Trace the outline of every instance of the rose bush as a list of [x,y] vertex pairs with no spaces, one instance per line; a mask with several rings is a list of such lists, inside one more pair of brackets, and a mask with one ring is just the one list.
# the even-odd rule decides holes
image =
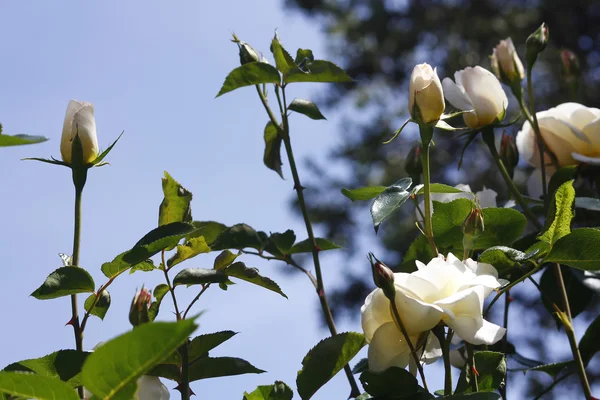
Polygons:
[[[455,335],[472,344],[494,344],[505,334],[505,329],[483,319],[482,312],[484,299],[495,289],[501,286],[496,269],[490,264],[478,263],[470,259],[461,261],[449,252],[447,259],[440,255],[426,264],[416,261],[418,270],[412,273],[396,273],[394,283],[396,291],[395,304],[412,343],[418,343],[419,337],[442,322],[455,331]],[[374,372],[382,371],[391,366],[406,367],[409,363],[410,351],[405,339],[393,319],[389,300],[379,288],[370,293],[361,309],[362,327],[369,345],[368,353],[369,367]],[[421,360],[429,363],[441,355],[439,343],[433,335],[428,335]]]
[[449,103],[458,109],[465,112],[463,116],[466,125],[471,129],[477,129],[503,120],[508,104],[508,99],[497,78],[490,72],[479,66],[474,67],[468,67],[460,71],[455,72],[455,82],[449,78],[445,78],[442,82],[443,89],[445,96]]
[[90,164],[98,155],[99,148],[97,140],[96,129],[96,125],[94,115],[94,106],[87,102],[83,102],[75,100],[71,100],[68,105],[64,121],[60,148],[62,159],[68,164],[72,164],[72,147],[74,139],[77,133],[81,141],[83,153],[83,164]]

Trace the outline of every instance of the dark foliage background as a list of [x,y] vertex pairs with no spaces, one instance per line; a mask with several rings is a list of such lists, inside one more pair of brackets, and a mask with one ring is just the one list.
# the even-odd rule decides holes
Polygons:
[[[415,64],[426,62],[436,67],[441,79],[467,66],[478,65],[490,69],[489,56],[499,40],[511,36],[523,60],[525,39],[545,20],[550,30],[550,43],[533,70],[538,111],[569,101],[575,101],[591,107],[600,107],[600,1],[468,0],[284,0],[287,7],[310,18],[326,32],[330,58],[336,60],[358,82],[351,84],[330,86],[317,103],[344,110],[344,120],[339,128],[340,144],[332,153],[327,163],[320,165],[313,160],[306,162],[313,174],[307,194],[313,220],[326,230],[328,237],[352,250],[347,252],[350,278],[346,286],[330,289],[335,315],[358,319],[358,310],[372,286],[364,254],[373,247],[365,246],[364,232],[372,233],[372,227],[359,223],[368,212],[368,204],[353,203],[339,194],[342,187],[352,188],[370,185],[389,185],[407,174],[404,170],[404,159],[418,138],[414,127],[407,129],[390,145],[381,145],[407,117],[408,80]],[[499,205],[508,198],[508,193],[486,150],[476,142],[467,150],[462,168],[456,169],[464,142],[454,135],[444,133],[435,135],[432,153],[433,182],[469,183],[474,191],[487,187],[499,192]],[[510,340],[523,355],[546,362],[568,358],[570,354],[564,333],[559,331],[533,285],[523,284],[521,290],[514,291],[510,312],[520,314],[524,324],[540,324],[542,331],[510,330]],[[378,257],[399,270],[403,254],[417,234],[414,224],[414,208],[405,206],[398,217],[383,225],[375,243],[379,243]],[[582,311],[576,319],[576,330],[580,336],[598,311],[597,294],[574,277],[571,283],[572,304],[579,303]],[[513,373],[519,398],[533,398],[553,381],[542,373],[528,373],[525,380],[522,373]],[[562,49],[572,50],[578,57],[582,72],[577,90],[571,91],[565,81],[560,55]],[[580,393],[577,377],[572,377],[560,383],[557,390],[545,395],[544,399],[560,399],[568,393]],[[590,380],[598,387],[600,376],[599,362],[597,357],[589,366]],[[598,226],[598,213],[578,213],[588,226]],[[522,187],[530,171],[520,167],[514,178]],[[509,98],[509,115],[517,116],[514,99],[506,87]],[[519,123],[507,129],[507,133],[517,133]],[[496,321],[501,321],[500,306],[496,310]],[[519,367],[511,360],[508,367]],[[340,165],[346,173],[338,174]]]

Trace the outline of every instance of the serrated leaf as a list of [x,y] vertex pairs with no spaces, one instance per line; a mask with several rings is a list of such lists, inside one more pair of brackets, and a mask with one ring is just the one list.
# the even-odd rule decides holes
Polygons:
[[176,246],[177,249],[175,254],[167,261],[167,266],[172,267],[184,261],[194,257],[200,254],[211,252],[211,248],[207,244],[204,237],[200,236],[201,237],[192,238],[188,240],[185,244]]
[[272,233],[268,238],[268,242],[266,247],[265,245],[265,250],[274,255],[279,256],[283,256],[288,255],[296,240],[296,235],[292,230],[288,230],[283,233]]
[[269,278],[260,275],[258,269],[254,268],[249,268],[242,262],[237,262],[217,272],[222,272],[229,277],[234,277],[254,284],[275,292],[286,298],[287,297],[281,290],[277,283]]
[[[141,376],[166,359],[194,332],[197,326],[192,319],[172,323],[158,322],[143,324],[133,330],[107,342],[97,349],[87,358],[82,371],[82,380],[86,388],[96,396],[106,400],[115,399],[131,399],[136,389],[136,380]],[[102,379],[98,379],[101,375]]]
[[[503,353],[488,351],[479,351],[474,353],[475,364],[478,374],[477,380],[478,384],[479,392],[493,392],[503,383],[506,375],[506,360]],[[472,386],[466,372],[469,367],[467,363],[461,372],[455,393],[472,393]],[[469,370],[469,376],[472,374]]]
[[304,115],[314,120],[326,120],[326,119],[321,112],[315,103],[307,99],[295,98],[292,102],[288,107],[288,109]]
[[300,69],[306,72],[305,67],[308,64],[313,61],[314,61],[314,56],[311,49],[298,49],[296,53],[296,56],[294,61],[298,66]]
[[380,373],[375,373],[367,370],[360,375],[360,380],[366,392],[373,396],[379,396],[393,398],[397,395],[401,396],[400,399],[411,399],[415,396],[425,391],[419,385],[417,379],[409,372],[403,368],[395,367],[391,367]]
[[192,194],[174,179],[165,170],[162,180],[162,188],[164,196],[159,208],[159,226],[174,222],[191,222],[192,217],[190,204],[192,199]]
[[364,372],[368,370],[368,358],[364,358],[355,364],[355,365],[352,369],[352,373],[354,374],[358,374]]
[[161,251],[170,247],[177,245],[181,239],[195,230],[194,226],[188,223],[176,222],[167,224],[154,229],[144,236],[132,249],[120,254],[113,261],[102,264],[101,271],[109,278],[111,278],[121,273],[135,265],[146,260]]
[[342,188],[341,193],[346,197],[353,201],[360,200],[369,200],[376,197],[383,192],[387,188],[384,186],[372,186],[366,187],[361,188],[351,189]]
[[100,295],[97,301],[96,300],[97,295],[95,294],[90,295],[85,301],[84,306],[85,310],[91,314],[103,320],[109,308],[111,303],[111,299],[110,294],[107,290],[103,290]]
[[[297,243],[289,250],[288,254],[308,253],[312,253],[313,249],[313,245],[311,239],[306,239]],[[315,238],[316,245],[320,251],[332,250],[341,248],[341,247],[327,239],[321,238]]]
[[168,285],[164,284],[160,284],[155,287],[153,294],[155,299],[150,306],[148,313],[150,321],[154,321],[159,312],[161,303],[163,298],[169,291]]
[[36,299],[43,300],[51,299],[80,293],[89,293],[94,291],[95,286],[92,276],[85,270],[75,266],[63,267],[57,269],[48,276],[42,285],[30,295]]
[[253,248],[261,251],[263,244],[260,237],[256,231],[251,227],[243,223],[241,224],[237,224],[227,229],[221,233],[211,245],[212,250],[236,249],[240,250],[246,248]]
[[[464,193],[464,191],[448,185],[436,183],[432,183],[430,186],[430,193],[447,193],[449,194]],[[423,185],[415,194],[420,195],[424,194],[425,190]]]
[[570,366],[574,365],[574,361],[570,360],[571,361],[566,361],[539,365],[529,368],[510,369],[513,371],[518,371],[527,372],[532,371],[543,372],[547,374],[554,379],[566,368]]
[[189,373],[190,375],[190,382],[192,382],[203,379],[238,375],[251,373],[260,374],[266,372],[266,371],[255,367],[245,360],[234,357],[202,357],[190,365]]
[[383,221],[388,218],[390,214],[406,202],[410,195],[408,189],[412,183],[412,178],[403,178],[394,184],[388,187],[374,199],[370,209],[372,219],[376,232]]
[[540,252],[536,251],[527,254],[518,250],[505,246],[494,246],[483,251],[480,255],[478,259],[479,262],[487,263],[492,265],[497,269],[499,276],[511,269],[519,266],[524,262],[534,257]]
[[30,399],[51,400],[79,400],[76,392],[72,387],[58,379],[29,373],[19,372],[0,372],[0,393],[6,393],[12,395]]
[[346,332],[325,339],[320,342],[307,353],[302,362],[302,368],[298,373],[296,382],[299,395],[304,400],[310,399],[316,392],[334,376],[347,364],[348,364],[366,343],[364,335],[354,332]]
[[239,255],[240,254],[235,254],[228,250],[223,250],[215,259],[213,266],[213,269],[218,270],[222,269],[232,264]]
[[0,147],[11,146],[23,145],[34,144],[44,142],[48,140],[48,138],[41,136],[35,136],[23,134],[11,135],[6,135],[0,134]]
[[231,338],[237,334],[237,332],[229,331],[222,331],[218,332],[200,335],[191,340],[188,346],[188,357],[190,365],[198,358],[208,356],[208,352]]
[[283,382],[279,381],[275,381],[274,385],[268,385],[258,386],[253,392],[249,393],[245,392],[244,395],[243,400],[292,400],[293,396],[293,392],[291,388]]
[[212,221],[193,221],[192,225],[197,229],[186,236],[187,240],[197,237],[204,237],[206,243],[210,246],[218,236],[220,234],[227,229],[226,225],[218,222]]
[[47,377],[60,379],[74,388],[81,385],[81,378],[80,371],[85,360],[90,353],[73,350],[60,350],[39,358],[23,360],[9,365],[2,371],[13,371],[32,372],[38,375]]
[[353,80],[345,71],[333,63],[328,61],[320,60],[314,60],[305,62],[302,69],[299,67],[295,67],[289,70],[284,80],[285,83],[300,82],[308,82],[337,83],[352,82]]
[[229,73],[216,97],[217,97],[242,87],[261,84],[280,84],[280,75],[276,68],[266,63],[260,62],[251,62],[236,68]]
[[292,68],[297,67],[294,60],[291,56],[283,47],[276,35],[273,39],[271,45],[271,51],[273,54],[277,69],[284,75]]
[[221,283],[227,281],[227,276],[220,270],[200,268],[188,268],[180,271],[173,280],[173,286],[184,285],[190,285],[214,283]]
[[573,187],[573,181],[571,180],[561,185],[554,193],[554,197],[549,208],[545,226],[543,231],[538,238],[538,239],[547,243],[551,246],[558,240],[571,232],[571,222],[574,216],[573,208],[575,196],[575,191]]
[[600,246],[597,245],[600,243],[600,230],[592,228],[579,228],[555,242],[550,252],[544,259],[545,262],[555,262],[576,268],[589,271],[596,271],[600,270]]
[[277,127],[270,121],[266,125],[264,131],[264,135],[265,149],[263,157],[263,162],[266,167],[278,173],[279,176],[283,179],[281,155],[281,145],[283,141],[281,136],[278,131]]

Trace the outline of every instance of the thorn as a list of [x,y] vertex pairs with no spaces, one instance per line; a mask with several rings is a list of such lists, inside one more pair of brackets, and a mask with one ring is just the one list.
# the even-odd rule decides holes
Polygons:
[[322,247],[321,249],[315,242],[314,247],[317,252],[318,252],[322,251]]
[[323,289],[319,289],[317,292],[320,299],[321,298],[324,296],[324,292]]
[[299,191],[301,191],[305,189],[306,188],[299,184],[294,184],[294,190]]
[[[178,390],[181,394],[183,389],[181,385],[181,383],[178,383],[177,387],[174,388],[174,390]],[[192,387],[188,387],[189,393],[190,396],[196,395],[195,394],[191,388]]]
[[66,326],[70,325],[73,326],[73,318],[72,318],[64,325]]
[[511,296],[507,296],[507,300],[509,303],[515,300],[514,299],[512,296]]
[[476,368],[474,367],[476,366],[472,366],[471,369],[473,374],[475,374],[478,378],[480,375]]

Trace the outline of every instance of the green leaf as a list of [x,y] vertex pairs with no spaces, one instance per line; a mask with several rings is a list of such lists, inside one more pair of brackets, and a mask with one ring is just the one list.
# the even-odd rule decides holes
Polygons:
[[221,283],[227,281],[227,276],[220,270],[200,268],[188,268],[180,271],[173,280],[173,286],[184,285],[190,285],[214,283]]
[[3,371],[11,371],[32,372],[38,375],[52,378],[56,378],[67,383],[73,388],[81,385],[81,378],[80,371],[85,360],[90,353],[73,350],[61,350],[36,359],[29,359],[10,364]]
[[585,209],[593,211],[600,211],[600,199],[587,197],[578,197],[576,198],[575,199],[575,207],[578,208]]
[[109,308],[111,303],[111,299],[110,294],[107,290],[103,290],[100,294],[100,296],[96,302],[97,295],[95,293],[91,295],[85,300],[84,307],[87,312],[90,312],[90,314],[96,316],[102,320],[103,320]]
[[143,324],[120,336],[105,343],[91,354],[85,362],[82,372],[83,383],[88,390],[98,397],[106,400],[115,399],[131,399],[136,389],[136,380],[155,366],[167,358],[198,328],[193,319],[179,321],[174,323],[158,322]]
[[368,370],[368,358],[364,358],[358,361],[352,369],[352,373],[354,374],[358,374],[364,372]]
[[563,237],[554,243],[551,251],[544,259],[545,262],[555,262],[583,270],[594,271],[600,270],[600,246],[597,245],[600,243],[600,230],[591,228],[580,228]]
[[579,343],[579,348],[581,356],[586,367],[590,361],[595,354],[600,351],[600,340],[597,339],[600,337],[600,316],[597,316],[591,324],[589,325]]
[[[313,245],[309,238],[297,243],[289,250],[288,254],[308,253],[312,253],[313,249]],[[332,250],[341,248],[341,247],[327,239],[319,238],[315,238],[316,245],[320,251]]]
[[12,395],[30,399],[51,400],[79,400],[76,392],[72,387],[58,379],[50,377],[21,372],[0,372],[0,393],[6,393]]
[[366,392],[374,396],[382,396],[392,398],[399,396],[398,399],[408,399],[424,391],[419,385],[417,379],[409,372],[403,368],[395,367],[391,367],[380,373],[375,373],[367,370],[360,375],[360,380]]
[[538,239],[547,243],[551,246],[558,240],[571,232],[571,222],[574,216],[573,208],[575,197],[575,191],[573,187],[573,181],[571,180],[561,185],[554,193],[554,198],[550,206],[546,220],[546,225],[543,230]]
[[129,272],[131,274],[132,274],[138,271],[147,272],[149,272],[158,269],[154,264],[151,259],[146,259],[148,260],[143,261],[132,266]]
[[[458,193],[464,193],[463,191],[454,187],[448,185],[436,183],[432,183],[430,186],[430,192],[433,193],[449,193],[453,194]],[[415,193],[418,195],[424,194],[425,191],[423,186]]]
[[260,251],[263,246],[261,239],[257,232],[251,227],[243,223],[241,224],[237,224],[227,229],[221,233],[211,245],[212,250],[236,249],[240,250],[246,248],[252,248]]
[[191,222],[192,219],[190,203],[192,199],[192,193],[186,189],[171,177],[168,172],[165,171],[162,180],[162,186],[164,197],[159,208],[159,226],[175,222]]
[[412,242],[404,256],[402,260],[402,264],[400,268],[400,272],[404,272],[409,273],[416,271],[417,269],[415,261],[418,260],[422,262],[427,263],[435,257],[435,256],[427,239],[424,235],[420,234],[413,242]]
[[169,291],[168,285],[164,284],[160,284],[155,287],[153,294],[155,299],[150,306],[148,312],[150,321],[154,321],[159,312],[161,303],[163,298]]
[[260,62],[250,62],[234,69],[229,73],[216,97],[218,97],[224,94],[245,86],[273,83],[274,84],[279,84],[281,79],[279,73],[276,68],[266,63]]
[[213,221],[193,221],[192,225],[197,229],[186,236],[187,240],[197,237],[204,237],[206,243],[210,246],[218,236],[220,234],[227,229],[227,226],[221,223]]
[[299,67],[295,67],[289,70],[284,79],[285,83],[300,82],[315,82],[334,83],[353,82],[353,79],[347,75],[345,71],[333,63],[322,60],[315,60],[305,62],[302,69]]
[[353,201],[360,200],[369,200],[376,197],[382,193],[386,188],[385,186],[370,186],[366,187],[354,189],[350,189],[342,188],[341,193],[346,197]]
[[46,279],[42,285],[31,294],[34,298],[41,300],[51,299],[81,293],[89,293],[94,291],[95,285],[91,275],[84,269],[74,266],[59,268],[50,274]]
[[321,387],[340,371],[344,366],[349,363],[366,343],[364,335],[354,332],[346,332],[325,339],[320,342],[307,353],[302,362],[302,368],[299,372],[296,380],[298,393],[303,400],[311,398],[317,391]]
[[249,393],[245,392],[244,395],[243,400],[292,400],[293,396],[293,392],[291,388],[282,381],[275,381],[274,385],[268,385],[258,386],[253,392]]
[[310,62],[314,61],[314,57],[311,49],[298,49],[296,55],[296,57],[294,61],[300,68],[307,63]]
[[116,276],[131,267],[146,260],[161,251],[168,248],[173,247],[184,237],[195,230],[194,226],[187,223],[175,222],[160,226],[154,229],[144,236],[132,249],[120,254],[111,262],[104,263],[101,268],[102,272],[109,278]]
[[248,362],[242,359],[233,357],[202,357],[190,365],[190,382],[204,379],[253,373],[260,374],[266,372],[266,371],[257,368]]
[[480,255],[478,259],[479,262],[487,263],[492,265],[497,269],[499,276],[511,269],[519,266],[524,262],[534,257],[540,252],[534,251],[527,254],[518,250],[504,246],[494,246],[483,251]]
[[375,198],[371,206],[370,210],[376,233],[380,224],[394,211],[406,202],[410,195],[408,189],[412,183],[412,178],[403,178],[394,184],[388,187],[380,194]]
[[249,268],[242,262],[237,262],[217,272],[223,272],[228,276],[237,278],[254,284],[275,292],[286,298],[287,297],[281,290],[277,283],[266,277],[261,276],[257,268]]
[[175,254],[167,261],[167,266],[172,267],[186,260],[194,257],[200,254],[211,252],[211,248],[207,244],[204,237],[200,236],[201,237],[192,238],[187,241],[184,245],[177,245],[177,250]]
[[35,136],[23,134],[18,134],[13,136],[0,134],[0,147],[10,146],[25,145],[39,143],[44,142],[48,140],[48,138],[41,136]]
[[222,269],[232,264],[239,255],[240,254],[235,254],[228,250],[223,250],[215,259],[213,267],[213,269],[218,270]]
[[[583,284],[573,273],[569,267],[563,265],[561,268],[562,275],[566,290],[572,317],[574,318],[587,308],[592,300],[594,292]],[[541,296],[544,306],[549,313],[554,317],[558,327],[562,326],[562,324],[556,315],[556,311],[552,304],[560,305],[563,301],[561,291],[558,287],[554,268],[546,268],[539,282],[543,296]]]
[[288,107],[288,109],[304,115],[314,120],[326,120],[326,119],[321,112],[315,103],[307,99],[295,98],[292,102]]
[[288,52],[284,49],[276,35],[273,39],[271,45],[271,51],[273,54],[277,69],[285,76],[288,71],[293,68],[297,67],[294,60]]
[[278,173],[279,176],[283,179],[281,155],[281,145],[283,141],[278,129],[270,120],[266,125],[264,131],[264,135],[265,149],[263,158],[263,162],[266,167]]
[[291,249],[296,241],[296,235],[292,230],[288,230],[283,233],[273,233],[269,236],[268,243],[264,249],[273,254],[280,253],[275,255],[286,255],[290,254]]
[[571,180],[576,179],[577,175],[577,165],[569,165],[571,166],[560,167],[552,176],[548,184],[548,195],[553,197],[556,190],[562,185],[567,182]]
[[574,365],[574,360],[569,360],[571,361],[566,361],[554,363],[539,365],[530,368],[518,369],[511,369],[511,371],[518,371],[527,372],[532,371],[543,372],[547,374],[554,379],[567,367]]
[[108,164],[106,162],[102,162],[105,157],[109,154],[120,139],[124,133],[124,131],[121,132],[121,133],[113,143],[101,153],[90,163],[98,167]]
[[448,400],[499,400],[502,398],[499,394],[491,392],[478,392],[476,393],[467,393],[454,395],[446,397],[443,397],[443,399]]
[[[488,351],[479,351],[474,353],[475,365],[479,375],[477,379],[479,392],[493,392],[503,383],[506,375],[506,360],[503,353]],[[455,393],[471,393],[473,388],[468,377],[465,371],[469,368],[468,363],[461,372]],[[468,375],[471,375],[470,370]]]
[[[447,203],[433,201],[434,211],[432,219],[434,235],[436,243],[440,249],[462,252],[462,223],[472,210],[473,204],[472,200],[460,198]],[[485,229],[475,242],[475,249],[484,249],[496,246],[509,246],[520,237],[524,230],[527,222],[523,214],[514,209],[506,208],[483,208],[483,214],[485,225]]]
[[218,332],[200,335],[194,338],[188,345],[188,358],[190,364],[198,358],[208,356],[208,352],[231,338],[237,334],[237,332],[229,331],[221,331]]

